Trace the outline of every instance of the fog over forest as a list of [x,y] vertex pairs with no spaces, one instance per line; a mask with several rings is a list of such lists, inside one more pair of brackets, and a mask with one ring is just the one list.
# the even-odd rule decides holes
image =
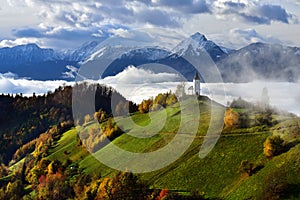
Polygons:
[[[230,102],[235,99],[240,97],[254,103],[259,102],[261,98],[263,88],[267,88],[270,100],[270,104],[279,109],[288,111],[300,115],[300,107],[298,103],[300,99],[300,95],[295,91],[300,91],[300,83],[278,82],[267,82],[255,81],[250,83],[203,83],[201,86],[201,91],[203,95],[207,95],[216,100],[225,92],[225,101]],[[99,82],[113,87],[116,89],[129,100],[139,103],[146,98],[150,98],[161,92],[166,92],[170,90],[175,91],[178,84],[179,77],[177,75],[168,73],[154,73],[148,70],[140,69],[134,67],[130,67],[113,77],[108,77],[99,81]],[[12,94],[21,93],[24,95],[41,94],[47,93],[49,91],[53,91],[60,86],[65,85],[73,85],[75,82],[60,81],[62,80],[52,81],[41,81],[19,78],[10,73],[0,74],[0,88],[2,89],[2,93],[8,93]],[[192,93],[188,89],[192,84],[191,82],[186,82],[186,93],[190,94]]]

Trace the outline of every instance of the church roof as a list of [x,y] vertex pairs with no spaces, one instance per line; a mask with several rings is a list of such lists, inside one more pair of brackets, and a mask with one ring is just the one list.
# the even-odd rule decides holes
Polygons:
[[196,72],[194,78],[194,80],[200,80],[198,73],[199,72]]

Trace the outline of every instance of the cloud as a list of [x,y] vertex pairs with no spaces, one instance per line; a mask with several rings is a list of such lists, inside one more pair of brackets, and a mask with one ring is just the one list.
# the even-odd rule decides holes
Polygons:
[[49,91],[53,91],[60,86],[64,85],[71,85],[74,83],[63,81],[40,81],[17,78],[17,75],[15,75],[11,73],[8,73],[4,74],[0,74],[0,88],[1,88],[0,92],[3,93],[8,94],[6,93],[12,94],[21,93],[25,95],[32,95],[33,93],[40,94],[44,94],[48,92]]
[[137,13],[137,18],[147,23],[161,27],[178,27],[180,26],[178,22],[175,20],[170,18],[168,13],[164,11],[156,10],[152,9],[150,10],[145,10],[141,12]]
[[214,13],[216,13],[219,18],[228,19],[234,17],[233,19],[238,20],[242,20],[246,22],[254,23],[259,24],[270,24],[275,21],[288,24],[289,23],[295,23],[295,16],[287,12],[286,9],[279,5],[267,4],[261,3],[258,1],[253,0],[247,1],[223,0],[217,0],[212,2]]
[[33,28],[29,28],[13,29],[13,36],[17,38],[15,42],[11,40],[3,40],[0,44],[5,45],[3,44],[8,44],[8,46],[13,46],[13,44],[17,45],[22,44],[26,44],[26,41],[34,42],[43,46],[46,44],[51,47],[62,48],[62,49],[67,48],[73,48],[79,46],[87,41],[94,41],[92,40],[102,41],[107,38],[114,33],[115,30],[121,29],[126,30],[126,27],[122,26],[107,25],[102,27],[98,29],[92,27],[90,28],[76,28],[57,26],[59,27],[49,27]]
[[271,21],[279,21],[285,23],[289,23],[289,19],[293,17],[289,14],[287,12],[285,9],[278,5],[262,5],[259,10],[260,14]]
[[[212,35],[212,36],[217,43],[223,46],[235,48],[237,49],[249,44],[258,42],[276,44],[284,44],[284,42],[272,36],[265,36],[259,33],[254,29],[250,28],[251,29],[242,29],[234,28],[236,29],[232,29],[226,34],[228,35],[218,34]],[[224,37],[227,37],[226,41],[224,41]]]
[[184,0],[186,1],[178,0],[159,0],[152,4],[156,5],[174,9],[174,10],[187,14],[194,14],[209,13],[211,12],[209,7],[210,7],[206,1],[207,0]]
[[283,42],[278,39],[271,36],[263,36],[260,34],[254,29],[232,29],[230,32],[230,33],[235,39],[239,38],[245,41],[243,42],[246,43],[253,43],[258,42],[267,43],[282,44]]
[[27,44],[32,43],[38,44],[40,46],[44,46],[44,43],[40,40],[37,38],[18,38],[16,39],[5,39],[1,41],[0,42],[0,47],[11,47],[19,45]]
[[[7,0],[8,4],[15,9],[19,9],[30,8],[31,14],[36,15],[39,21],[35,26],[16,28],[11,32],[15,38],[38,38],[45,43],[52,45],[58,45],[58,48],[68,48],[77,46],[87,41],[102,39],[114,34],[122,34],[124,38],[126,35],[126,31],[138,28],[146,28],[150,27],[155,28],[161,27],[176,30],[180,30],[184,24],[194,17],[204,14],[213,18],[222,19],[251,24],[262,24],[269,25],[275,22],[287,24],[297,22],[297,17],[289,12],[281,5],[276,5],[266,1],[250,0],[151,0],[113,0],[91,1],[80,0],[76,1],[66,0],[54,0],[50,1],[32,0],[25,0],[21,2],[17,0]],[[181,30],[181,32],[185,32],[189,30]],[[196,24],[191,26],[202,26]]]
[[255,0],[183,0],[150,0],[134,1],[116,0],[88,1],[81,0],[74,2],[67,0],[37,1],[27,0],[20,4],[18,0],[7,0],[9,4],[14,7],[22,7],[27,6],[35,9],[39,12],[35,13],[49,26],[57,25],[57,23],[63,23],[61,25],[76,27],[100,27],[104,24],[125,24],[126,26],[135,25],[142,26],[146,23],[156,26],[171,27],[169,26],[180,27],[180,18],[189,18],[189,15],[196,14],[209,13],[217,16],[221,18],[229,18],[233,16],[240,20],[261,24],[269,24],[274,21],[285,23],[289,23],[293,21],[294,16],[286,11],[282,6]]
[[42,33],[38,30],[33,28],[23,28],[19,29],[13,29],[12,31],[14,36],[19,37],[24,37],[31,38],[29,37],[38,38],[42,37]]
[[181,80],[179,76],[177,74],[165,73],[155,73],[149,70],[141,69],[137,68],[133,66],[130,66],[115,76],[110,77],[106,77],[104,80],[105,83],[114,83],[127,84],[131,84],[158,83],[164,82],[167,80],[171,82],[177,81]]

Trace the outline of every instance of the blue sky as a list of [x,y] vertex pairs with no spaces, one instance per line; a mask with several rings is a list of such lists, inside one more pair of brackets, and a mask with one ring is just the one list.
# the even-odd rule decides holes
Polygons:
[[221,45],[233,48],[239,48],[253,42],[260,42],[279,43],[292,46],[300,46],[300,27],[299,23],[300,13],[300,0],[176,0],[100,0],[96,1],[88,0],[51,0],[47,1],[41,0],[1,0],[0,9],[0,47],[30,43],[34,42],[43,47],[50,47],[60,49],[74,48],[85,42],[93,40],[103,40],[111,35],[117,35],[122,37],[140,37],[141,31],[135,36],[136,30],[156,29],[165,30],[175,35],[167,35],[178,39],[178,35],[188,36],[198,31],[204,34],[210,39]]

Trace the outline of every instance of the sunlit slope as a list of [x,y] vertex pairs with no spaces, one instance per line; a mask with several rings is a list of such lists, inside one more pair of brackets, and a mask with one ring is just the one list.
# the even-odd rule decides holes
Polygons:
[[[264,179],[269,173],[276,172],[280,157],[275,158],[274,160],[268,161],[263,154],[263,144],[267,137],[271,135],[275,127],[268,129],[264,127],[259,127],[244,129],[236,129],[232,134],[227,131],[226,134],[221,136],[213,150],[204,158],[199,158],[199,152],[209,126],[211,115],[211,105],[221,112],[223,107],[206,100],[199,101],[200,114],[199,125],[196,135],[186,132],[180,132],[180,122],[183,121],[187,124],[197,123],[193,116],[187,116],[183,119],[180,105],[176,104],[163,110],[153,112],[150,117],[146,114],[136,113],[129,117],[120,117],[115,119],[121,127],[126,133],[120,136],[104,147],[92,155],[86,151],[84,147],[79,144],[76,128],[66,132],[63,136],[50,151],[50,158],[63,161],[68,158],[79,163],[80,167],[87,173],[92,174],[97,173],[103,177],[112,175],[117,171],[99,162],[96,158],[103,156],[115,164],[121,164],[119,155],[114,154],[115,146],[128,152],[141,153],[145,153],[154,152],[167,146],[176,137],[184,141],[188,138],[194,139],[188,149],[177,159],[169,165],[155,171],[140,174],[141,178],[149,182],[152,188],[166,188],[177,191],[188,192],[196,190],[205,192],[207,197],[219,197],[233,199],[239,199],[240,195],[246,190],[249,197],[254,196],[256,190],[251,192],[248,187],[252,185],[259,187],[259,180]],[[246,177],[243,173],[239,172],[239,166],[243,160],[247,160],[257,165],[261,164],[266,166],[250,177]],[[287,163],[292,162],[287,166],[299,170],[299,166],[293,166],[293,160],[297,157],[295,153],[297,150],[292,151],[296,151],[289,156],[284,157]],[[132,160],[132,163],[142,168],[145,163],[138,160]],[[100,125],[92,123],[88,125],[79,129],[90,129]],[[277,127],[284,123],[289,119],[283,119]],[[163,157],[158,159],[164,162]],[[290,180],[294,183],[298,180]],[[162,127],[159,123],[164,123]],[[136,129],[136,125],[141,126]]]

